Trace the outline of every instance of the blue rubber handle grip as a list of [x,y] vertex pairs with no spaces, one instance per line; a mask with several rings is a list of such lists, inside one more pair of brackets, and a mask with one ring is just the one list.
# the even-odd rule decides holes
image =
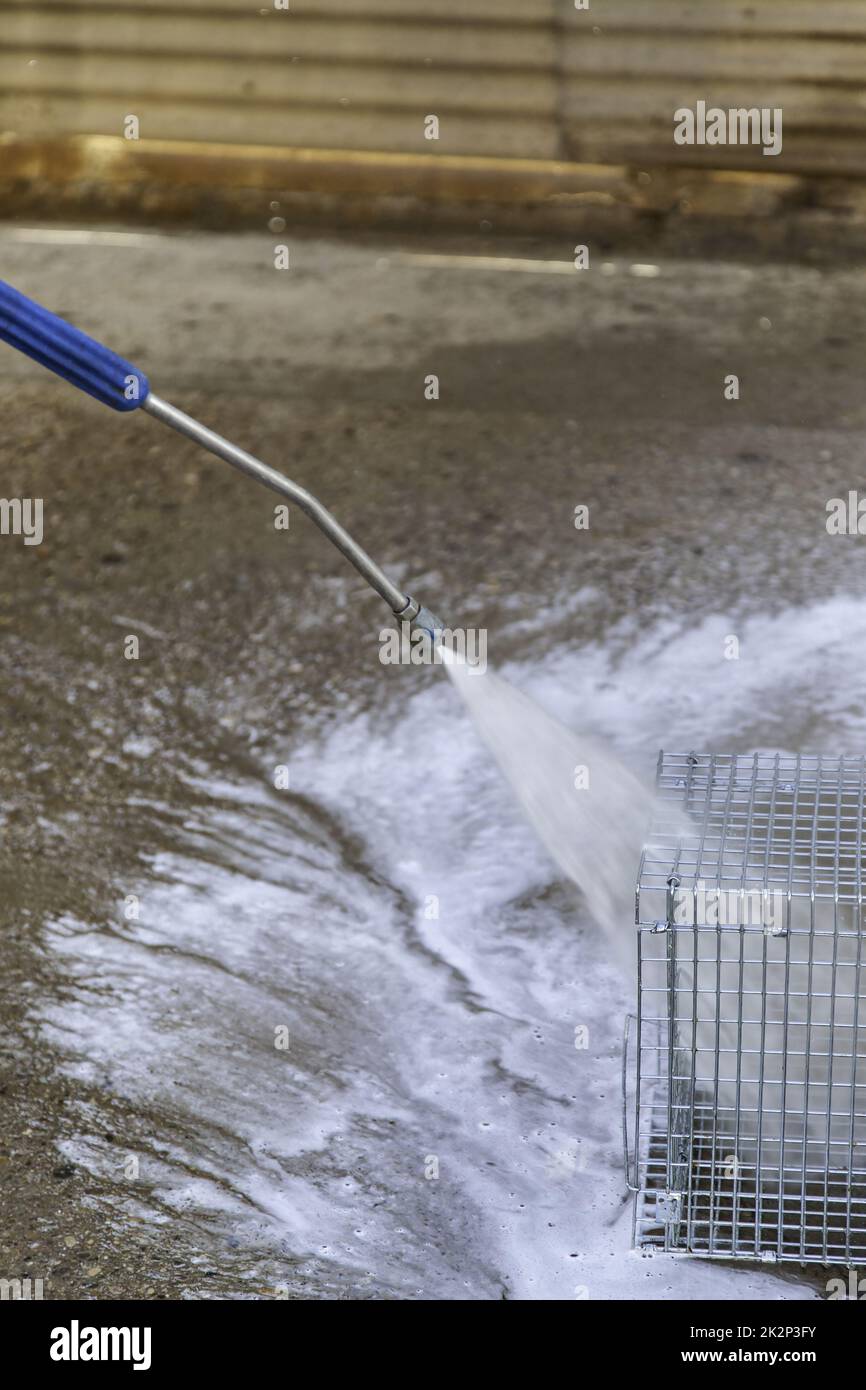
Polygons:
[[5,282],[0,281],[0,338],[96,399],[118,411],[128,412],[142,406],[150,390],[147,377],[122,358],[58,316],[36,303]]

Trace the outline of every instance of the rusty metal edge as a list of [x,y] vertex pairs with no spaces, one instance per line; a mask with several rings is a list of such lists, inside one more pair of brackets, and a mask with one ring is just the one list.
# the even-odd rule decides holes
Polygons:
[[641,172],[622,165],[595,165],[543,160],[455,155],[418,155],[383,151],[259,146],[163,140],[129,141],[115,136],[87,135],[37,140],[0,135],[0,179],[3,183],[47,181],[60,187],[85,180],[107,185],[172,188],[183,191],[195,188],[226,194],[236,190],[265,191],[281,188],[293,193],[412,197],[456,202],[547,203],[564,200],[664,210],[671,209],[695,191],[712,189],[736,209],[800,201],[807,181],[798,175],[725,170],[663,167]]

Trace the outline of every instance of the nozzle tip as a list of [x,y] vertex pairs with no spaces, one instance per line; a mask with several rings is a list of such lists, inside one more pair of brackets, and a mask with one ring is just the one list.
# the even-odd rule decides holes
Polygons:
[[394,614],[401,622],[408,621],[415,627],[426,631],[435,641],[444,628],[445,624],[429,610],[411,597],[407,597],[406,607]]

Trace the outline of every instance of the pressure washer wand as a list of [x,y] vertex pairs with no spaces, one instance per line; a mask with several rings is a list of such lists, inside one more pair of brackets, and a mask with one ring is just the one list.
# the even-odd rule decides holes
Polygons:
[[123,358],[4,282],[0,280],[0,338],[112,409],[125,413],[140,408],[251,477],[284,496],[301,508],[355,567],[401,622],[405,621],[429,633],[434,639],[444,626],[416,600],[401,591],[315,496],[270,466],[236,446],[152,392],[147,377]]

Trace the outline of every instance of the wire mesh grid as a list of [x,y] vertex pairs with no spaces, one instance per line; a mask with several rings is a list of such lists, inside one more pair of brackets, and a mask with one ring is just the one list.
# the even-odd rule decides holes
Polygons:
[[866,1263],[866,1002],[861,1000],[864,799],[866,758],[748,755],[660,754],[658,770],[659,814],[642,857],[637,888],[638,1010],[634,1042],[633,1165],[626,1163],[635,1193],[635,1241],[639,1245],[722,1258]]

